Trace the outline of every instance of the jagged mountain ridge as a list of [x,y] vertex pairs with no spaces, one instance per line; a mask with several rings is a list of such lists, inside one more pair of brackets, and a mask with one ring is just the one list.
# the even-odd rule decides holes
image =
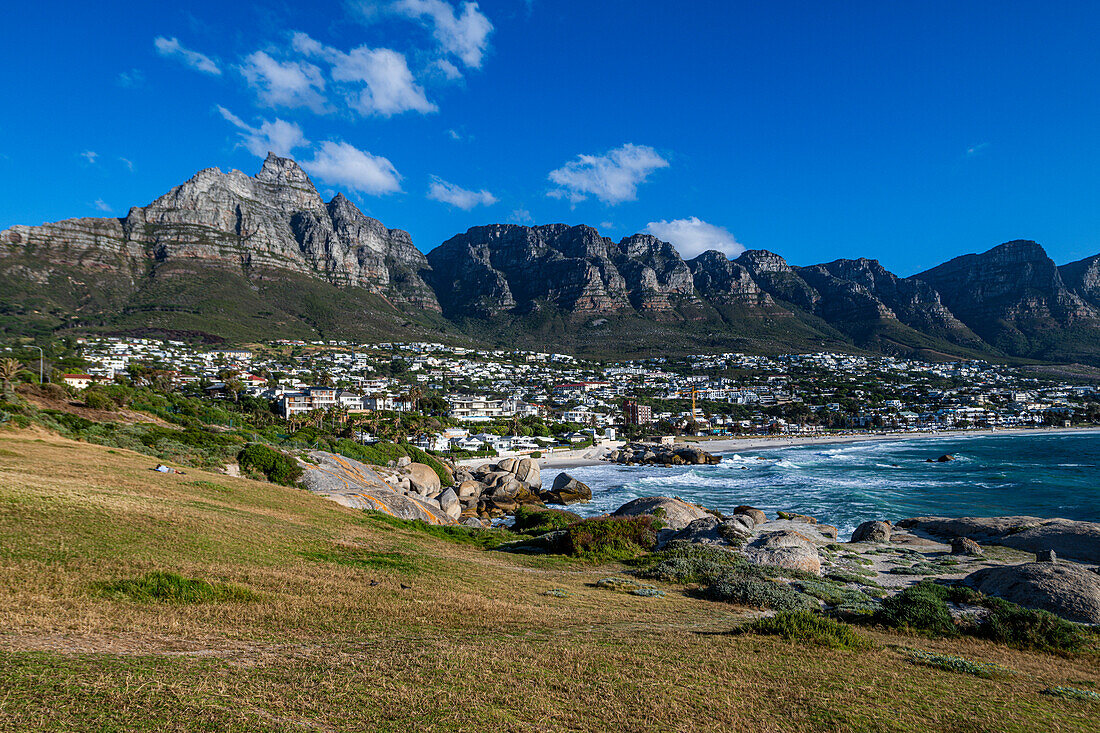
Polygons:
[[497,224],[470,228],[423,255],[406,233],[366,216],[341,193],[325,203],[304,171],[293,161],[269,154],[257,176],[206,168],[145,207],[135,207],[123,218],[73,219],[37,227],[16,226],[0,233],[0,327],[14,332],[32,322],[42,329],[141,330],[227,338],[322,334],[328,337],[470,337],[595,352],[644,353],[653,349],[795,350],[852,347],[897,353],[1031,357],[1100,363],[1100,255],[1058,268],[1035,242],[1010,242],[981,254],[961,256],[917,276],[899,278],[875,260],[861,258],[796,268],[767,250],[748,250],[733,260],[714,250],[685,261],[671,244],[644,233],[613,241],[589,226]]

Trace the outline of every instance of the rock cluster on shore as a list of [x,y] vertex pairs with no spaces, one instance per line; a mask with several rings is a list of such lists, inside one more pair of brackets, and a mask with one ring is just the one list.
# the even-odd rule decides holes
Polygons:
[[719,464],[721,458],[691,444],[663,444],[634,442],[626,444],[623,448],[609,452],[608,461],[629,465],[660,465],[669,466]]
[[303,464],[302,486],[352,508],[375,509],[403,519],[416,519],[435,524],[450,524],[458,522],[483,527],[486,521],[512,514],[521,506],[567,505],[591,500],[590,487],[564,473],[557,476],[551,488],[545,490],[537,461],[529,458],[508,458],[474,468],[462,467],[448,469],[453,479],[453,486],[443,488],[438,474],[429,466],[403,459],[388,467],[370,466],[346,457],[322,451],[311,451]]

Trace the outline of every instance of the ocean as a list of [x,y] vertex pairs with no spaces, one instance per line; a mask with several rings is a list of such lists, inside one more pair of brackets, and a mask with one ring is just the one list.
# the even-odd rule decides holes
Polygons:
[[[925,515],[960,516],[1026,515],[1100,521],[1100,432],[1090,432],[923,437],[849,443],[804,445],[723,454],[721,464],[689,467],[632,467],[609,464],[568,469],[568,473],[593,488],[593,502],[568,508],[587,516],[610,512],[633,498],[658,495],[677,497],[727,513],[742,503],[757,507],[772,515],[778,510],[808,514],[837,527],[843,539],[861,522],[872,519],[897,519]],[[956,458],[948,463],[926,463],[946,453]]]

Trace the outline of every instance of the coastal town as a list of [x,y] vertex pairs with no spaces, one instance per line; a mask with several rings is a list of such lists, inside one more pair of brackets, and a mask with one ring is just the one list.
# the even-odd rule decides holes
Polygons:
[[[680,359],[662,357],[616,362],[585,361],[565,354],[512,350],[480,350],[427,342],[355,344],[344,341],[277,341],[238,348],[193,346],[181,341],[118,337],[88,337],[73,340],[71,363],[82,369],[55,372],[52,379],[78,391],[142,374],[166,388],[187,390],[213,400],[251,399],[268,403],[273,414],[297,425],[367,415],[395,415],[420,412],[437,416],[436,429],[408,435],[408,441],[432,453],[498,455],[563,450],[621,439],[674,434],[701,437],[768,436],[811,436],[826,433],[911,432],[1077,425],[1100,422],[1100,392],[1094,384],[1031,369],[971,361],[934,363],[877,355],[826,353],[761,356],[737,353],[709,354]],[[371,443],[377,438],[365,427],[354,434],[360,442]]]

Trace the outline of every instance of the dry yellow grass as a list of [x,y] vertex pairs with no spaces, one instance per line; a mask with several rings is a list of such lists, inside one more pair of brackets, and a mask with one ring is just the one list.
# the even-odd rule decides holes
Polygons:
[[[939,641],[872,632],[876,647],[866,653],[802,647],[772,638],[726,633],[751,612],[692,598],[668,586],[666,598],[640,598],[593,587],[595,581],[622,569],[487,551],[393,527],[298,490],[191,470],[184,475],[157,474],[149,457],[70,441],[39,432],[5,431],[0,440],[0,730],[463,730],[476,731],[961,730],[1097,730],[1100,706],[1038,695],[1045,686],[1069,684],[1100,689],[1100,666],[1094,656],[1063,658],[968,640]],[[260,596],[251,602],[178,605],[110,600],[97,593],[94,583],[136,577],[153,569],[245,586]],[[988,680],[911,665],[896,647],[914,646],[1002,664],[1018,672],[1006,679]],[[565,599],[543,595],[553,587],[569,592]],[[352,564],[324,559],[358,557]]]

